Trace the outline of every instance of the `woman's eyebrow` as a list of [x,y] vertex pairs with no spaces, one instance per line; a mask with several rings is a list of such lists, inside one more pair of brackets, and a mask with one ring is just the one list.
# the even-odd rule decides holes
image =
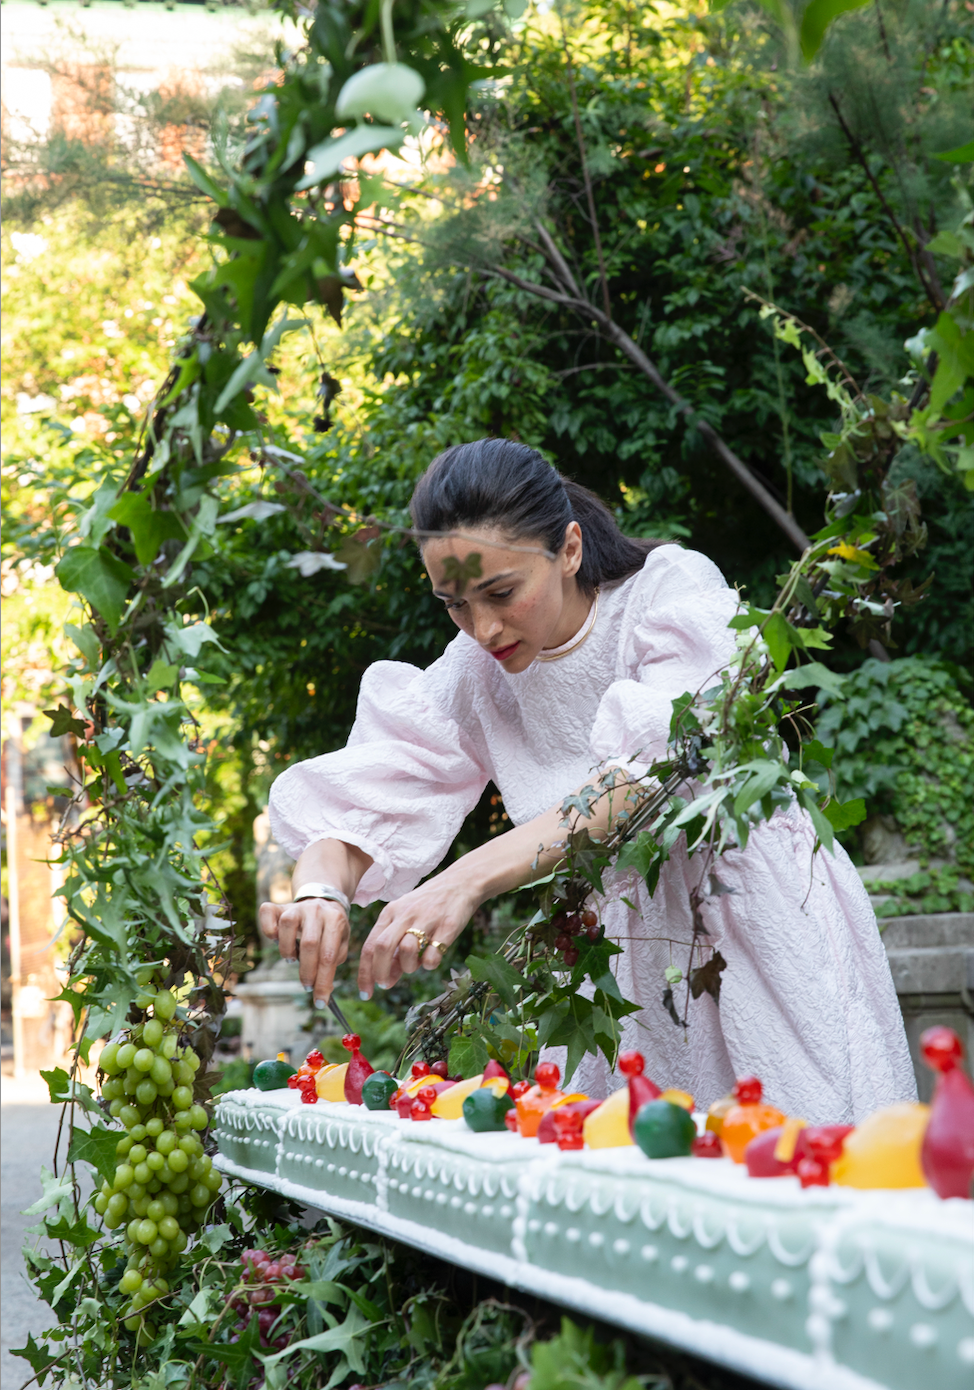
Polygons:
[[[474,587],[474,592],[479,592],[490,587],[494,584],[515,576],[515,571],[510,571],[499,574],[481,582]],[[434,588],[433,595],[442,598],[455,598],[457,595]]]

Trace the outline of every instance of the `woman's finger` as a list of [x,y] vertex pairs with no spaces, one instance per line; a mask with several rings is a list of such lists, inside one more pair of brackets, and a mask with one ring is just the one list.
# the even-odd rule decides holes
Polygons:
[[[328,903],[324,913],[323,929],[317,946],[316,965],[313,981],[314,1001],[317,1008],[325,1007],[332,996],[336,969],[348,956],[349,926],[347,917],[341,907],[333,903]],[[304,971],[304,953],[302,949],[302,978]]]
[[266,902],[259,905],[258,920],[260,930],[269,940],[276,940],[278,936],[278,921],[282,908],[276,904]]
[[302,922],[302,905],[293,903],[280,909],[277,926],[277,936],[280,954],[283,960],[291,962],[297,960],[297,944]]

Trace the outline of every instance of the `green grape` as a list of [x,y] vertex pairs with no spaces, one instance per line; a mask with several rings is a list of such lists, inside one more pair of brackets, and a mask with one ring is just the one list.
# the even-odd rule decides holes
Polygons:
[[136,1090],[136,1097],[140,1106],[147,1109],[156,1100],[158,1093],[157,1087],[152,1080],[147,1079],[140,1082]]
[[185,1194],[190,1184],[187,1173],[179,1173],[169,1182],[169,1190],[178,1195]]
[[104,1180],[101,1186],[100,1192],[107,1198],[111,1196],[114,1190],[111,1183],[106,1180]]
[[155,1050],[160,1044],[164,1034],[163,1022],[158,1018],[152,1018],[145,1023],[143,1029],[143,1042],[145,1046]]
[[199,1158],[193,1158],[187,1171],[191,1180],[195,1182],[200,1180],[205,1174],[206,1170],[203,1166]]
[[131,1210],[134,1216],[141,1218],[146,1217],[148,1213],[149,1199],[146,1195],[131,1201]]
[[114,1076],[118,1069],[117,1056],[120,1044],[111,1041],[103,1047],[98,1059],[98,1066],[107,1076]]
[[138,1183],[133,1180],[132,1184],[127,1188],[127,1195],[131,1201],[140,1200],[146,1196],[146,1190],[144,1186]]
[[124,1080],[120,1077],[113,1077],[103,1083],[101,1089],[101,1093],[104,1098],[110,1101],[115,1099],[119,1099],[125,1094],[124,1085]]
[[154,994],[143,990],[136,998],[135,1003],[137,1008],[144,1010],[148,1009],[154,1002],[155,998]]
[[191,1127],[191,1121],[188,1109],[175,1114],[173,1125],[179,1134],[185,1134]]
[[197,1183],[192,1188],[189,1194],[191,1202],[194,1206],[201,1207],[208,1205],[211,1200],[211,1195],[208,1187],[202,1183]]
[[174,1176],[174,1175],[168,1163],[164,1161],[162,1168],[158,1172],[159,1181],[165,1186],[169,1186]]
[[122,1223],[122,1218],[117,1218],[106,1211],[103,1219],[103,1223],[106,1229],[113,1231],[117,1229]]
[[176,1134],[171,1130],[163,1130],[157,1137],[155,1146],[157,1152],[165,1156],[169,1155],[176,1149],[178,1142]]
[[116,1153],[119,1158],[126,1156],[130,1151],[133,1146],[133,1141],[130,1134],[127,1134],[120,1139],[116,1145]]
[[165,1191],[161,1195],[159,1199],[163,1207],[165,1214],[169,1216],[175,1216],[178,1211],[178,1197],[173,1194],[169,1191]]
[[152,1176],[147,1188],[148,1192],[155,1194],[160,1191],[162,1185],[158,1178]]
[[179,1087],[191,1087],[194,1079],[194,1074],[193,1070],[185,1060],[178,1060],[171,1064],[171,1072],[172,1078]]
[[188,1085],[179,1085],[175,1089],[171,1098],[172,1104],[175,1110],[180,1111],[188,1111],[193,1103],[192,1091]]
[[146,1213],[147,1217],[158,1224],[166,1214],[165,1208],[160,1201],[154,1199],[148,1205]]
[[158,1050],[160,1055],[165,1058],[171,1060],[174,1056],[178,1047],[178,1041],[175,1034],[170,1033],[164,1037]]
[[194,1073],[198,1070],[201,1065],[201,1059],[197,1053],[191,1049],[187,1049],[186,1059],[191,1068]]
[[157,1227],[155,1223],[147,1218],[144,1218],[139,1221],[136,1236],[137,1240],[143,1245],[148,1246],[157,1237]]
[[109,1108],[109,1113],[112,1118],[120,1118],[122,1110],[126,1107],[121,1099],[116,1099],[111,1101]]
[[125,1071],[132,1063],[137,1049],[134,1044],[130,1042],[126,1042],[118,1048],[115,1058],[115,1063],[118,1071]]
[[159,1234],[162,1238],[168,1242],[176,1241],[180,1228],[178,1223],[175,1219],[174,1215],[168,1214],[162,1217],[158,1224]]
[[152,1065],[154,1058],[154,1054],[151,1048],[147,1047],[141,1047],[135,1054],[132,1065],[141,1073],[145,1073],[149,1071]]
[[149,1074],[152,1081],[158,1086],[163,1086],[172,1080],[172,1068],[168,1060],[158,1054],[154,1059]]
[[156,995],[153,1002],[154,1016],[166,1022],[171,1021],[175,1014],[178,1006],[175,996],[168,991],[160,990]]
[[192,1211],[192,1204],[188,1195],[184,1193],[178,1197],[179,1214],[184,1215]]
[[122,1091],[124,1095],[130,1096],[134,1095],[141,1079],[141,1074],[137,1072],[135,1068],[130,1068],[122,1079]]
[[182,1253],[188,1246],[188,1237],[184,1231],[180,1229],[177,1236],[174,1239],[172,1243],[175,1253],[178,1254]]
[[157,1176],[165,1164],[165,1157],[156,1151],[151,1151],[147,1156],[145,1161],[150,1168]]
[[114,1187],[116,1191],[120,1191],[130,1186],[135,1180],[133,1166],[127,1163],[120,1163],[116,1168],[114,1179]]
[[156,1240],[152,1242],[149,1248],[149,1252],[155,1261],[159,1262],[165,1259],[168,1255],[169,1251],[168,1242],[164,1239],[157,1236]]
[[121,1107],[118,1116],[127,1129],[132,1130],[139,1125],[141,1118],[140,1112],[131,1104],[127,1104]]
[[131,1135],[134,1142],[141,1142],[146,1138],[147,1132],[144,1124],[137,1124],[131,1129]]
[[96,1212],[99,1216],[104,1216],[108,1206],[108,1199],[103,1193],[99,1193],[96,1197],[93,1204]]
[[191,1108],[189,1112],[191,1127],[196,1130],[205,1130],[209,1122],[205,1108],[196,1102]]
[[202,1152],[202,1145],[195,1135],[184,1135],[179,1141],[179,1148],[183,1150],[190,1158]]
[[143,1281],[143,1276],[135,1269],[127,1269],[119,1282],[119,1289],[125,1294],[130,1295],[135,1293],[141,1288]]
[[135,1182],[145,1187],[151,1180],[151,1171],[144,1162],[139,1162],[134,1167],[134,1178]]
[[159,1095],[167,1098],[171,1097],[176,1085],[170,1078],[169,1080],[157,1085]]
[[162,1118],[155,1116],[147,1121],[146,1126],[147,1136],[156,1139],[164,1130],[165,1124]]
[[140,1219],[134,1219],[128,1223],[126,1230],[126,1235],[129,1241],[133,1244],[137,1244],[137,1233],[140,1223]]
[[106,1204],[106,1208],[109,1214],[120,1221],[125,1215],[128,1209],[129,1200],[124,1193],[117,1193],[108,1198]]
[[129,1151],[128,1160],[133,1167],[144,1162],[147,1155],[147,1149],[140,1143],[134,1143]]
[[124,1327],[129,1331],[135,1333],[139,1331],[142,1325],[142,1319],[135,1315],[130,1315],[124,1319]]
[[209,1189],[211,1193],[216,1194],[220,1189],[222,1185],[223,1175],[216,1169],[212,1169],[203,1180],[205,1184]]

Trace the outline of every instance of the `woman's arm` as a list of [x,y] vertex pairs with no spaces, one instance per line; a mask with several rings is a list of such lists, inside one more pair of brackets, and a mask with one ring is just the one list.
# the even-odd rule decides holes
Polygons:
[[[271,940],[277,939],[282,959],[295,960],[300,949],[300,977],[307,990],[314,990],[316,1003],[325,1003],[331,996],[335,970],[348,956],[349,923],[345,912],[338,902],[322,899],[307,899],[300,902],[283,905],[264,903],[259,910],[259,929]],[[351,900],[360,881],[372,862],[371,858],[358,848],[332,838],[312,843],[298,858],[292,877],[292,891],[296,892],[306,883],[319,882],[337,889]]]
[[[563,857],[559,845],[565,838],[564,818],[560,805],[529,822],[496,837],[454,862],[450,867],[383,909],[362,951],[359,970],[359,986],[362,997],[369,998],[375,985],[390,988],[403,972],[413,973],[421,963],[432,969],[445,949],[457,938],[478,907],[488,899],[529,882],[551,869]],[[597,838],[605,835],[611,818],[617,817],[629,797],[624,775],[617,789],[602,793],[583,826]],[[438,945],[430,945],[421,959],[416,932],[423,933]]]

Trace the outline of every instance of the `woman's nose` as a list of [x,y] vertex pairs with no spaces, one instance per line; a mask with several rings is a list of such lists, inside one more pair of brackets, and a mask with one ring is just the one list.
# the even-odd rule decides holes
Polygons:
[[488,646],[496,636],[503,628],[503,622],[497,615],[488,611],[474,613],[474,637],[481,646]]

